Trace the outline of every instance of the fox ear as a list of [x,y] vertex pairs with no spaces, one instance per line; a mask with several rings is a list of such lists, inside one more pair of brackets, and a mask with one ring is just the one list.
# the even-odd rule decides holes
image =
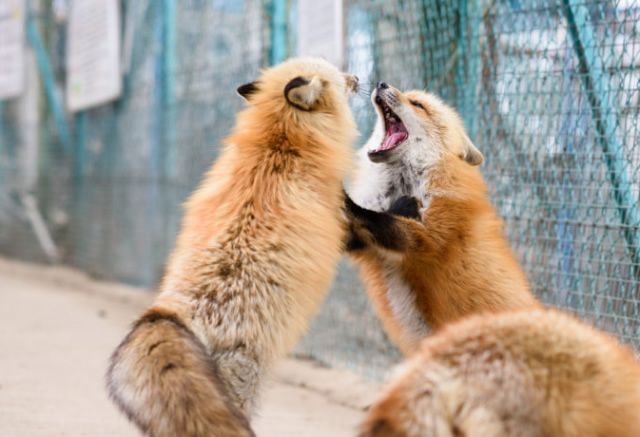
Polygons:
[[465,161],[473,166],[477,166],[483,163],[484,159],[483,155],[476,147],[466,134],[463,134],[463,158]]
[[251,96],[253,95],[259,90],[258,85],[256,81],[242,85],[237,88],[236,92],[247,101],[250,101]]
[[284,95],[287,101],[292,105],[300,109],[307,111],[312,110],[317,103],[321,96],[324,86],[321,79],[315,75],[314,77],[307,79],[303,77],[297,77],[288,82],[284,89]]

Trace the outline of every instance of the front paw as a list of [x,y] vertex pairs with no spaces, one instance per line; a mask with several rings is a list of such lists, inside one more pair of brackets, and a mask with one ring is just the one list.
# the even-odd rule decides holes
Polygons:
[[358,234],[357,229],[359,228],[357,216],[361,209],[350,197],[346,192],[343,192],[344,196],[344,209],[346,217],[348,221],[348,230],[344,246],[344,250],[348,253],[352,253],[366,248],[366,245],[363,240]]
[[395,201],[391,206],[388,211],[391,214],[408,218],[416,220],[421,221],[421,216],[420,212],[421,204],[417,198],[406,196],[402,196]]

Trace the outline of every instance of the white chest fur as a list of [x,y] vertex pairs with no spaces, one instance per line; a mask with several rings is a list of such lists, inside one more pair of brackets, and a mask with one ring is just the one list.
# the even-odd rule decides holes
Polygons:
[[390,174],[386,171],[383,164],[377,164],[372,162],[368,159],[366,147],[364,147],[357,152],[357,171],[348,189],[349,194],[356,204],[368,209],[381,212],[387,210],[390,205],[390,199],[386,195],[387,187],[392,183]]
[[390,261],[385,265],[384,272],[384,278],[387,289],[386,297],[395,321],[402,329],[403,335],[407,341],[413,343],[418,342],[428,334],[428,327],[422,316],[417,308],[415,294],[406,283],[397,268]]
[[[367,156],[367,146],[358,151],[358,171],[348,190],[349,194],[355,202],[362,207],[376,211],[387,211],[392,203],[402,196],[411,196],[416,197],[422,201],[423,208],[427,208],[430,197],[424,190],[424,172],[406,162],[398,162],[394,164],[372,163]],[[382,250],[377,250],[382,261],[384,282],[387,290],[386,297],[395,321],[401,327],[403,335],[408,342],[418,342],[428,334],[428,327],[416,306],[415,294],[407,284],[398,268],[402,258],[402,254],[392,253]]]
[[357,152],[357,172],[348,189],[349,194],[356,204],[368,209],[376,211],[387,211],[393,202],[402,196],[410,196],[418,198],[422,202],[423,208],[427,207],[430,197],[425,190],[424,170],[419,166],[412,165],[411,162],[399,162],[390,164],[384,163],[372,163],[367,156],[367,147],[365,146]]

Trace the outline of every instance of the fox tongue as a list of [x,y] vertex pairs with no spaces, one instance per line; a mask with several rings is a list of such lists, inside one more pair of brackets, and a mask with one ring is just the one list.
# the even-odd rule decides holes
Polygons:
[[385,137],[379,149],[380,150],[387,150],[391,149],[406,138],[406,132],[396,131],[398,132],[388,132]]
[[385,136],[378,150],[380,151],[384,151],[392,149],[407,138],[408,134],[406,129],[402,123],[402,122],[395,120],[390,120],[386,127]]

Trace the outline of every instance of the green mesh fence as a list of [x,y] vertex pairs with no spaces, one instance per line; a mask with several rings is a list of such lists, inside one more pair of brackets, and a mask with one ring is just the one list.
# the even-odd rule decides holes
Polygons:
[[[640,2],[543,1],[345,0],[346,67],[368,85],[382,79],[400,88],[426,88],[460,109],[471,137],[486,156],[484,171],[496,207],[506,221],[506,231],[539,296],[547,303],[571,309],[638,348],[640,344],[640,241],[638,120],[640,101]],[[0,254],[44,262],[47,239],[38,225],[40,218],[58,249],[61,261],[101,277],[150,286],[156,284],[180,223],[180,205],[215,158],[221,138],[228,134],[241,100],[233,93],[236,86],[255,77],[257,69],[296,51],[296,1],[205,0],[174,1],[122,1],[123,27],[131,32],[129,64],[125,67],[123,96],[116,102],[61,119],[51,99],[64,83],[64,21],[56,20],[50,1],[33,1],[29,47],[43,46],[53,77],[44,75],[42,54],[33,49],[28,64],[30,92],[21,98],[0,103]],[[381,331],[354,269],[346,261],[341,267],[333,291],[297,351],[334,365],[348,366],[376,377],[399,358]],[[364,94],[355,98],[352,105],[365,139],[374,121],[370,103]]]

